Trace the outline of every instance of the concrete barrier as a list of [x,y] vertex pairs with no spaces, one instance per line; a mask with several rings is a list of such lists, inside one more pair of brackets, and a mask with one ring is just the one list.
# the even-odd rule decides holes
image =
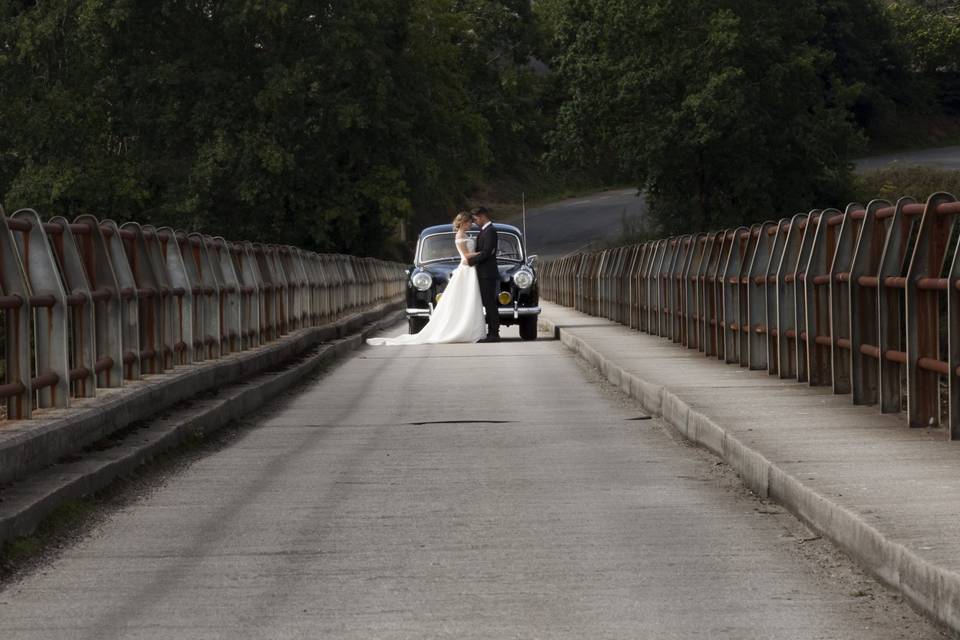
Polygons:
[[[71,416],[42,425],[33,439],[24,434],[5,440],[4,455],[22,462],[18,469],[22,475],[34,468],[29,478],[5,488],[0,503],[0,541],[31,533],[46,515],[66,501],[95,493],[163,451],[170,449],[197,435],[207,434],[249,414],[307,376],[362,345],[365,337],[401,320],[400,304],[390,304],[354,314],[328,326],[306,329],[261,349],[236,354],[236,361],[219,361],[193,367],[179,376],[177,371],[153,378],[145,390],[131,389],[121,398],[97,399],[96,405],[80,411],[72,409]],[[58,459],[52,452],[41,452],[44,444],[61,447],[61,454],[78,451],[83,445],[138,421],[155,416],[184,400],[198,395],[215,387],[222,389],[221,393],[198,401],[169,417],[155,420],[142,432],[111,449],[82,457],[72,462],[35,470],[41,459]],[[35,427],[44,420],[33,420],[28,425]],[[84,433],[83,428],[92,426],[93,430]],[[64,433],[57,434],[53,427],[58,427]]]
[[356,332],[363,326],[402,306],[400,302],[351,315],[328,325],[297,330],[275,342],[218,359],[182,367],[127,383],[121,388],[105,390],[94,398],[76,400],[69,409],[50,410],[35,415],[34,419],[7,423],[0,430],[0,483],[9,483],[54,463],[59,459],[134,423],[146,419],[187,398],[280,365],[318,345]]

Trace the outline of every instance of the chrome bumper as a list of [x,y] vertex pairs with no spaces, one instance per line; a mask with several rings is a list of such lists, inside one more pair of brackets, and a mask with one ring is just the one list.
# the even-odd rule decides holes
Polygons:
[[[499,312],[500,316],[512,317],[516,318],[520,316],[539,315],[542,309],[538,306],[536,307],[520,307],[516,308],[510,307],[500,307]],[[409,317],[430,317],[432,314],[432,309],[414,308],[406,308],[406,315]]]

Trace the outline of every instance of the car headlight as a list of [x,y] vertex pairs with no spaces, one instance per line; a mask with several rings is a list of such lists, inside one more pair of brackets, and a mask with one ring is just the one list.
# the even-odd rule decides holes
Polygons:
[[421,271],[414,274],[411,279],[413,286],[420,291],[426,291],[433,285],[433,278],[428,272]]
[[513,276],[513,279],[517,287],[521,289],[525,289],[531,286],[534,280],[534,275],[529,270],[521,269],[516,272]]

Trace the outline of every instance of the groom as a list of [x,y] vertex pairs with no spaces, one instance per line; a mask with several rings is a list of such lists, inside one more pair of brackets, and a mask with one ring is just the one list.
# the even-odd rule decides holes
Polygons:
[[487,327],[487,337],[478,342],[500,342],[499,329],[500,323],[498,297],[500,285],[500,277],[497,260],[498,240],[498,234],[490,219],[489,211],[483,206],[471,210],[473,220],[481,229],[476,245],[476,255],[468,259],[469,264],[476,267],[482,301],[485,311]]

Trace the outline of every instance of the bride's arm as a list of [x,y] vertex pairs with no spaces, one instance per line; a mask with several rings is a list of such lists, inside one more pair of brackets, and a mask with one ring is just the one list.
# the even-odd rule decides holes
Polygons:
[[457,238],[455,244],[458,251],[462,258],[461,263],[466,264],[469,259],[479,254],[478,253],[472,252],[468,252],[465,250],[467,237]]

